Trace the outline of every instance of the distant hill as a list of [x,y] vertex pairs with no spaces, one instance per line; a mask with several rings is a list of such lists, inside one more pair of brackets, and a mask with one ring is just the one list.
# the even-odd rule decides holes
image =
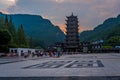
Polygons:
[[81,33],[80,34],[80,41],[91,41],[102,40],[100,39],[105,40],[111,36],[115,36],[116,35],[120,36],[120,15],[115,18],[110,18],[104,21],[103,24],[101,24],[96,27],[92,30],[84,31]]
[[[50,20],[42,18],[43,17],[35,15],[21,14],[11,14],[12,16],[13,22],[16,28],[17,29],[20,24],[22,24],[24,28],[24,30],[28,39],[29,37],[30,39],[31,35],[34,41],[32,42],[36,43],[33,45],[37,46],[41,46],[39,45],[45,46],[43,45],[48,46],[56,42],[64,42],[65,37],[64,33],[60,30],[58,26],[54,26],[50,21]],[[5,17],[6,14],[4,14],[0,13],[0,14],[1,17]],[[9,19],[9,14],[8,17]]]

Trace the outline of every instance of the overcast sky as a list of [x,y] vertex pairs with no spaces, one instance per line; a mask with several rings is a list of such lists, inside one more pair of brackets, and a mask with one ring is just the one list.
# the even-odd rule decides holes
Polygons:
[[20,14],[31,14],[40,15],[45,18],[49,19],[55,25],[57,25],[61,27],[65,27],[65,22],[66,16],[70,16],[72,13],[73,11],[74,15],[77,15],[79,19],[79,23],[80,31],[92,29],[98,25],[99,24],[103,23],[104,20],[110,17],[116,17],[119,13],[120,15],[120,0],[0,0],[0,11],[6,13],[15,14],[19,13]]

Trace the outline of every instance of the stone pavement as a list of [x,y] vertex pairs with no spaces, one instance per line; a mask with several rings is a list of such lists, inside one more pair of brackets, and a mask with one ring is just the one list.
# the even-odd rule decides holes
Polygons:
[[[59,58],[44,57],[34,58],[25,58],[27,59],[21,58],[16,58],[12,59],[4,58],[0,58],[0,80],[7,80],[6,78],[10,77],[14,77],[18,79],[16,80],[23,80],[21,77],[24,77],[24,80],[39,80],[38,78],[41,77],[42,80],[78,80],[114,80],[120,80],[120,54],[115,53],[111,53],[107,54],[102,53],[100,54],[82,54],[68,55],[64,55]],[[12,78],[11,80],[13,80]],[[13,79],[15,80],[17,79]]]

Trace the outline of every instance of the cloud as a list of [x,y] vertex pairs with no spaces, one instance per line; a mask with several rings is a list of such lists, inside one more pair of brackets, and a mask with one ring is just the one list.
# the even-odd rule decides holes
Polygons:
[[0,10],[0,12],[1,12],[5,14],[10,14],[8,11],[4,10]]
[[[61,29],[66,30],[62,28],[66,27],[65,26],[66,21],[65,23],[66,16],[72,15],[71,14],[73,11],[74,15],[76,15],[78,16],[80,28],[81,28],[80,31],[87,29],[92,29],[97,26],[97,25],[102,23],[106,18],[117,16],[119,14],[120,14],[119,6],[120,4],[120,0],[19,0],[15,3],[10,3],[9,6],[4,4],[4,6],[1,7],[2,9],[8,11],[10,13],[15,13],[32,14],[40,15],[51,20],[55,25],[59,25],[61,28]],[[4,1],[5,4],[7,0],[0,0],[0,1]],[[3,6],[3,3],[4,2],[0,2],[0,4],[2,3]]]
[[[61,30],[66,34],[66,25],[64,24],[58,24]],[[79,25],[81,26],[78,27],[78,31],[81,32],[85,30],[87,30],[89,29],[84,26]]]
[[4,13],[10,13],[7,11],[7,7],[8,8],[12,6],[15,5],[17,0],[0,0],[0,11]]
[[16,0],[0,0],[0,4],[3,5],[5,5],[7,8],[7,6],[11,6],[15,4],[16,2]]
[[59,28],[64,32],[65,35],[66,33],[66,28],[63,24],[59,24]]
[[53,0],[54,2],[61,3],[65,2],[65,0]]

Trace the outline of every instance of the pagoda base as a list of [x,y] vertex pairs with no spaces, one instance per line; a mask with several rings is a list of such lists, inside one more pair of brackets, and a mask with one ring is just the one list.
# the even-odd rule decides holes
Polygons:
[[79,52],[81,50],[78,48],[65,48],[65,51],[68,52]]

